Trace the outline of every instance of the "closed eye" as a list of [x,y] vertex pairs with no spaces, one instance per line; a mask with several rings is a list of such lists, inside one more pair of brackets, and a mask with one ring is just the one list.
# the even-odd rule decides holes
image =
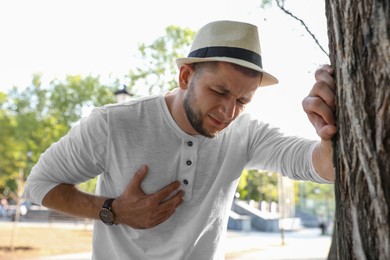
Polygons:
[[212,90],[212,91],[219,95],[224,96],[225,96],[229,93],[226,92],[213,89]]
[[[230,93],[231,92],[217,89],[212,89],[211,87],[211,91],[218,95],[218,96],[225,97],[229,95]],[[242,106],[248,105],[247,104],[251,101],[246,98],[239,98],[241,99],[237,99],[237,103]]]
[[243,100],[238,99],[237,102],[242,105],[245,105],[249,102],[246,102]]

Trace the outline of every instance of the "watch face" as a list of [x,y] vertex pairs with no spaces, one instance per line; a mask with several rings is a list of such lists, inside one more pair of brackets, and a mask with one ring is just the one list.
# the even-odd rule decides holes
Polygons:
[[103,208],[102,208],[99,213],[99,215],[100,219],[104,222],[103,223],[110,225],[112,225],[114,220],[113,214],[109,209]]

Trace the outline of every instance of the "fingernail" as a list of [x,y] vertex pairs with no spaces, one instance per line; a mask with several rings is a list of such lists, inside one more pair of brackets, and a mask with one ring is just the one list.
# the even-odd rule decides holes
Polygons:
[[139,170],[138,169],[137,174],[141,174],[145,172],[146,170],[146,166],[144,165],[142,166],[141,166]]

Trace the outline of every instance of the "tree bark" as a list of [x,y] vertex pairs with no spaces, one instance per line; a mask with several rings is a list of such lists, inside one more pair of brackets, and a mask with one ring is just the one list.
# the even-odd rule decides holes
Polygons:
[[328,22],[328,33],[331,64],[335,70],[335,77],[337,86],[336,95],[336,113],[338,129],[338,133],[334,141],[334,162],[336,170],[335,192],[336,202],[336,229],[337,259],[366,259],[381,260],[390,259],[390,102],[390,0],[364,0],[360,1],[342,0],[326,0],[326,14]]

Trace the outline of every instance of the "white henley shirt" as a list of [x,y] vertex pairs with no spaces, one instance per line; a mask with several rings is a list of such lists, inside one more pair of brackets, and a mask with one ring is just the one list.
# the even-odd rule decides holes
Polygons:
[[52,188],[61,183],[78,184],[99,175],[96,194],[114,198],[120,195],[137,170],[143,165],[147,165],[149,170],[141,186],[145,193],[153,193],[177,179],[182,183],[181,188],[185,193],[184,202],[176,211],[172,217],[154,228],[141,230],[122,225],[107,226],[100,221],[95,221],[93,237],[93,260],[119,259],[198,260],[224,259],[223,243],[226,233],[229,212],[240,175],[244,168],[268,170],[278,172],[292,179],[308,180],[320,183],[329,183],[315,172],[311,160],[315,142],[296,137],[284,137],[278,130],[256,120],[252,120],[248,114],[241,115],[228,127],[221,132],[217,138],[211,139],[200,136],[192,136],[183,132],[175,122],[168,109],[163,96],[153,96],[120,104],[110,105],[94,109],[90,116],[81,120],[71,131],[43,153],[28,178],[25,193],[26,197],[36,203],[41,204],[44,197]]

